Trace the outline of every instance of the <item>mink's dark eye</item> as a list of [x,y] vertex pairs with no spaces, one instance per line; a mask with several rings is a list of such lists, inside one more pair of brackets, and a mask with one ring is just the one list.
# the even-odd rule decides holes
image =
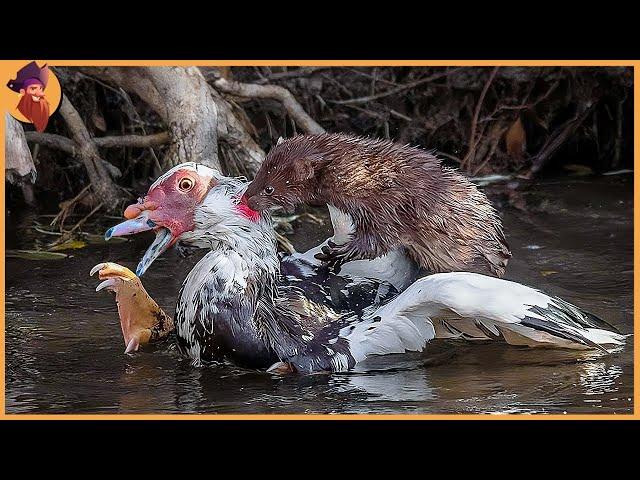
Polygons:
[[192,189],[194,185],[194,181],[190,178],[188,177],[184,177],[179,181],[178,186],[181,191],[186,192],[190,191]]
[[274,190],[274,187],[269,185],[264,188],[264,192],[266,195],[270,195],[273,194]]

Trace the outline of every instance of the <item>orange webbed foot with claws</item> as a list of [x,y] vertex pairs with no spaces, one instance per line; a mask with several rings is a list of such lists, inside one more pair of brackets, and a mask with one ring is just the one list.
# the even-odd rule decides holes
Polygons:
[[130,269],[115,263],[107,262],[96,265],[90,272],[91,277],[98,271],[99,280],[104,280],[96,287],[96,291],[107,290],[115,294],[124,342],[126,346],[125,353],[130,353],[138,350],[139,346],[157,341],[166,337],[174,328],[172,319],[166,315],[153,299],[149,296],[138,277]]

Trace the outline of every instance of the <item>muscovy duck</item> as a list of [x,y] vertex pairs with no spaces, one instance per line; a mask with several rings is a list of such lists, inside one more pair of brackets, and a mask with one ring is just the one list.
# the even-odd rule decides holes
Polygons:
[[303,290],[282,281],[276,250],[275,234],[269,217],[251,210],[239,200],[247,184],[202,165],[187,163],[173,168],[154,183],[145,198],[125,211],[128,220],[110,229],[106,236],[126,235],[152,229],[156,230],[156,239],[146,252],[137,270],[143,273],[157,257],[177,240],[209,250],[188,275],[179,294],[174,324],[147,295],[134,273],[114,264],[100,264],[93,268],[104,281],[96,288],[115,291],[127,351],[137,350],[138,345],[166,337],[174,328],[178,348],[197,365],[223,359],[244,366],[282,372],[346,371],[369,356],[422,350],[432,338],[501,339],[513,345],[547,346],[608,351],[605,347],[623,345],[625,337],[604,321],[560,299],[516,283],[478,274],[462,272],[435,274],[418,280],[403,292],[390,299],[378,295],[359,312],[345,312],[307,298]]

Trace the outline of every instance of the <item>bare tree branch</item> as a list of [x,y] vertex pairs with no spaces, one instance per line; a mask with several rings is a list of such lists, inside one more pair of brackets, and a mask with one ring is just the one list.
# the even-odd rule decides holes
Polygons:
[[229,173],[234,172],[252,178],[258,170],[265,156],[265,153],[249,133],[247,129],[240,119],[230,102],[226,99],[216,90],[210,85],[210,92],[218,108],[219,117],[218,126],[218,134],[220,141],[233,149],[235,162],[231,162],[230,158],[226,158],[227,162],[226,166]]
[[440,72],[425,78],[401,85],[395,88],[390,89],[380,93],[372,95],[344,100],[331,101],[332,103],[342,105],[350,105],[362,103],[365,103],[399,93],[405,90],[413,88],[422,84],[431,82],[440,78],[449,76],[464,67],[457,67],[443,72]]
[[219,78],[213,82],[213,87],[224,93],[245,97],[254,98],[265,98],[280,101],[290,116],[303,131],[312,134],[323,133],[326,131],[316,122],[310,117],[293,96],[289,90],[283,87],[275,85],[262,85],[243,83],[233,81],[230,82],[222,78]]
[[32,132],[25,132],[26,141],[34,143],[58,150],[62,151],[74,157],[79,157],[78,146],[70,139],[61,135],[48,133]]
[[200,163],[219,169],[217,129],[217,120],[218,114],[216,105],[209,93],[209,87],[203,75],[197,67],[145,67],[145,73],[163,99],[164,113],[160,107],[159,112],[165,120],[173,141],[170,150],[165,157],[165,167],[188,161]]
[[540,171],[547,163],[561,146],[569,139],[592,112],[597,104],[597,102],[595,102],[572,119],[566,122],[554,132],[554,134],[548,139],[540,150],[532,160],[532,165],[527,175],[530,178]]
[[119,203],[120,197],[117,188],[104,164],[104,160],[100,156],[93,140],[75,107],[71,104],[66,95],[63,95],[59,110],[61,115],[65,121],[73,139],[78,148],[78,154],[84,164],[94,191],[103,201],[107,205],[114,209]]
[[[168,144],[171,140],[170,135],[166,132],[160,132],[160,133],[148,135],[129,135],[98,137],[94,137],[93,141],[97,147],[104,148],[117,148],[121,147],[140,148],[144,148]],[[77,159],[82,161],[80,153],[80,148],[70,139],[61,135],[47,133],[33,132],[25,132],[26,141],[62,151]],[[103,159],[101,161],[112,177],[117,178],[122,175],[121,171],[115,166]]]
[[306,76],[310,75],[318,71],[334,68],[330,66],[313,66],[311,67],[302,67],[297,69],[284,72],[274,73],[263,78],[259,79],[254,83],[259,84],[264,84],[271,81],[285,80],[295,78]]
[[209,92],[209,87],[198,67],[93,67],[81,69],[85,74],[118,86],[126,91],[135,93],[159,115],[167,126],[171,139],[171,146],[163,161],[165,168],[187,161],[194,161],[219,169],[217,133],[217,108]]
[[[251,136],[238,118],[229,102],[220,95],[217,91],[207,84],[207,93],[205,97],[212,99],[217,110],[217,119],[214,134],[221,143],[231,146],[239,160],[232,165],[227,165],[228,169],[236,170],[227,173],[241,173],[253,177],[264,157],[264,153]],[[154,110],[158,113],[166,124],[170,125],[171,119],[163,97],[159,92],[155,83],[151,81],[147,69],[135,67],[93,67],[95,68],[82,68],[82,72],[92,77],[97,77],[102,81],[119,86],[126,91],[135,93]],[[209,142],[217,147],[217,142],[210,137]],[[196,96],[189,101],[199,101]],[[215,163],[219,165],[219,160],[216,156]],[[183,105],[178,109],[186,109]],[[197,157],[190,159],[197,161]],[[202,97],[202,91],[198,95]]]
[[475,108],[470,131],[469,149],[461,164],[461,168],[464,168],[468,163],[473,161],[477,143],[476,136],[476,130],[479,116],[483,102],[487,92],[497,73],[500,67],[496,66],[491,72],[489,77],[482,90]]
[[[143,148],[163,145],[169,143],[171,139],[168,132],[161,132],[156,134],[144,135],[128,135],[116,136],[94,137],[93,141],[98,147],[105,148],[119,148],[123,147],[138,148]],[[49,133],[29,132],[25,132],[27,141],[62,150],[70,154],[75,155],[75,145],[73,141],[63,136]]]
[[98,147],[107,148],[129,147],[134,148],[144,148],[163,145],[167,144],[171,142],[171,135],[167,132],[160,132],[160,133],[145,135],[127,135],[117,136],[95,137],[94,141]]

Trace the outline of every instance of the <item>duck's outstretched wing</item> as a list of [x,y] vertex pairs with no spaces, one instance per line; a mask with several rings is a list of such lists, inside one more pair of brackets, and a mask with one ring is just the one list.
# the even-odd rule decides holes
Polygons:
[[[532,288],[513,282],[473,273],[456,272],[432,275],[418,280],[392,301],[379,308],[367,319],[353,326],[351,333],[345,328],[341,333],[349,342],[351,352],[358,362],[370,355],[385,353],[397,353],[406,350],[421,350],[430,338],[500,339],[514,345],[545,346],[579,349],[597,349],[607,352],[605,347],[623,345],[626,337],[618,333],[616,329],[599,318],[557,297],[552,297]],[[429,328],[432,332],[429,338]]]

